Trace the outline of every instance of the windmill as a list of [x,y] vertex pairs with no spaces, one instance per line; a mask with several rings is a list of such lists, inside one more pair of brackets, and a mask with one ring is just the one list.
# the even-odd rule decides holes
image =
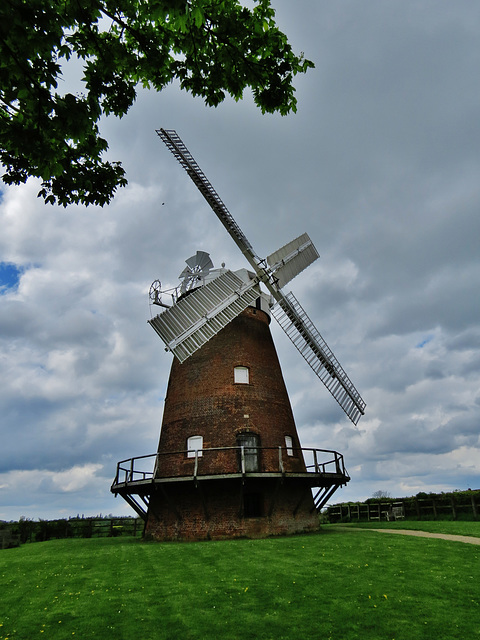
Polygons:
[[186,261],[187,265],[180,275],[183,283],[173,292],[171,306],[161,303],[160,281],[152,283],[150,301],[163,307],[163,311],[148,321],[174,356],[167,393],[159,446],[153,473],[142,468],[148,457],[119,462],[112,491],[121,495],[146,521],[146,531],[158,539],[220,537],[240,535],[259,536],[316,529],[316,514],[339,487],[349,481],[341,454],[333,451],[301,448],[279,363],[268,326],[272,315],[351,421],[356,425],[365,410],[365,403],[349,378],[293,293],[283,293],[283,287],[320,256],[306,232],[265,258],[260,258],[176,132],[160,128],[157,133],[193,181],[249,263],[250,268],[234,272],[224,267],[215,269],[208,253],[200,251]]

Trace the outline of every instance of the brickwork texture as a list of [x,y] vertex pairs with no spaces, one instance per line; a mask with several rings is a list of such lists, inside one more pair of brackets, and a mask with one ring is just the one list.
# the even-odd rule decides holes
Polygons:
[[[301,482],[293,482],[287,476],[280,485],[269,477],[244,480],[228,478],[229,474],[238,474],[240,462],[237,447],[242,436],[253,436],[260,448],[256,471],[266,473],[279,471],[279,447],[282,447],[282,460],[286,472],[305,472],[305,464],[300,451],[295,451],[300,445],[291,407],[269,326],[269,315],[258,309],[249,307],[182,364],[173,360],[167,392],[158,450],[156,477],[172,479],[151,497],[146,532],[157,539],[198,539],[228,537],[259,537],[313,530],[318,525],[310,492]],[[202,435],[204,452],[196,461],[186,453],[188,438]],[[199,475],[223,475],[227,477],[210,481],[187,482],[180,479],[193,475],[196,462]],[[248,368],[248,384],[235,382],[234,367]],[[285,436],[291,437],[294,455],[287,455]]]

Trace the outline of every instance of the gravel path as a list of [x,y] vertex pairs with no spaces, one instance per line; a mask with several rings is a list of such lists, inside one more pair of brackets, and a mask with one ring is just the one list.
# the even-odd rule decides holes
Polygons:
[[400,529],[369,529],[357,527],[343,527],[346,529],[354,529],[358,531],[374,531],[384,533],[407,535],[420,537],[433,538],[462,542],[471,544],[480,545],[480,538],[476,537],[460,535],[446,534],[434,533],[416,530]]

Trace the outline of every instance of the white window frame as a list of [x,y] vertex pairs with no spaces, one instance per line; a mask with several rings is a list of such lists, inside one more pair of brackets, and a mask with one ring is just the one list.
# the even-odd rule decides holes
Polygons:
[[294,455],[293,446],[293,439],[291,436],[287,435],[285,437],[285,441],[286,451],[288,456],[292,456]]
[[203,450],[203,436],[199,435],[190,436],[187,440],[187,458],[195,458],[197,454],[201,458],[203,454],[202,448]]
[[234,383],[239,384],[249,384],[249,368],[244,366],[235,366],[234,369]]

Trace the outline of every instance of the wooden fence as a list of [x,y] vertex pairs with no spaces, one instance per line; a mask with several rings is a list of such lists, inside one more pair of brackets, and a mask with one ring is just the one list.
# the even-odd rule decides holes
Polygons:
[[423,519],[460,519],[475,520],[479,518],[480,508],[480,491],[474,491],[468,493],[439,495],[430,497],[400,499],[377,502],[355,503],[344,503],[328,506],[325,514],[330,522],[392,520],[403,518],[422,520]]
[[144,521],[139,518],[72,518],[72,519],[46,520],[36,521],[22,518],[19,522],[0,523],[0,541],[3,548],[14,545],[9,540],[17,540],[22,543],[44,541],[52,539],[128,536],[140,537],[143,535]]

